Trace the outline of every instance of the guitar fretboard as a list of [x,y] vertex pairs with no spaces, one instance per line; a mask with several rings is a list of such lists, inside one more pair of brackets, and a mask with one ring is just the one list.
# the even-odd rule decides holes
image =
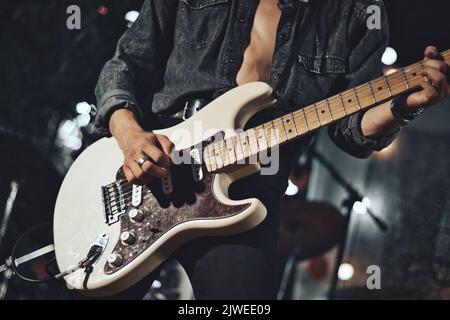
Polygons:
[[[234,136],[209,145],[204,149],[204,162],[209,172],[220,171],[231,165],[245,163],[246,160],[270,149],[292,141],[314,131],[358,112],[386,102],[393,98],[419,86],[426,78],[420,73],[424,68],[424,62],[422,61],[401,69],[389,75],[383,76],[328,98],[285,115],[281,117],[240,133]],[[441,54],[446,62],[450,64],[450,49]]]

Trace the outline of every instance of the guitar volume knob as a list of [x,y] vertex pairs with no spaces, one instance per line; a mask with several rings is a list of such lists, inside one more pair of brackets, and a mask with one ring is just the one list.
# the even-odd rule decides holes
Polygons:
[[131,245],[135,243],[136,239],[135,235],[131,232],[127,231],[123,231],[125,232],[122,232],[120,238],[123,243],[127,245]]
[[141,210],[133,208],[128,213],[129,218],[133,221],[136,222],[141,222],[144,218],[144,214]]
[[115,253],[111,253],[108,258],[107,261],[110,266],[115,267],[120,267],[122,265],[123,261],[121,255]]

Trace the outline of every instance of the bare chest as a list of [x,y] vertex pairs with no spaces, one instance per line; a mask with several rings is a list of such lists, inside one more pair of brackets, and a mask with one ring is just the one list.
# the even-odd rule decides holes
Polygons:
[[269,77],[275,45],[278,24],[281,16],[281,12],[277,5],[277,0],[261,0],[256,11],[254,19],[249,42],[244,53],[242,65],[237,75],[236,80],[237,84],[240,85],[254,81],[262,81],[267,82]]

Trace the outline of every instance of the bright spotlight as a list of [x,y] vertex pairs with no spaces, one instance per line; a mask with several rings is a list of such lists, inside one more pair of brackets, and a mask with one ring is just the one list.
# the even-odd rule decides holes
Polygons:
[[396,63],[398,58],[398,56],[396,50],[391,47],[387,47],[382,57],[382,63],[385,65],[390,66]]
[[58,130],[58,137],[63,140],[68,137],[72,135],[76,135],[77,133],[77,124],[75,121],[71,120],[65,120],[61,125]]
[[367,207],[364,203],[360,201],[356,201],[353,205],[353,211],[358,214],[363,215],[367,213]]
[[80,114],[76,117],[76,121],[78,125],[78,126],[82,127],[86,127],[90,122],[91,120],[91,116],[88,114]]
[[125,16],[125,20],[127,21],[127,27],[131,27],[131,26],[137,19],[139,15],[139,12],[134,10],[127,12]]
[[89,114],[91,111],[91,105],[89,103],[85,102],[79,102],[81,103],[77,103],[76,108],[77,113],[80,114]]
[[353,277],[354,273],[354,269],[352,265],[348,263],[344,263],[340,265],[338,272],[338,278],[342,281],[347,281],[351,279]]
[[82,146],[82,140],[79,138],[74,136],[70,136],[63,140],[64,147],[65,146],[70,149],[75,150],[79,150]]
[[299,193],[299,189],[290,179],[288,182],[288,186],[285,192],[286,195],[289,196],[294,196]]

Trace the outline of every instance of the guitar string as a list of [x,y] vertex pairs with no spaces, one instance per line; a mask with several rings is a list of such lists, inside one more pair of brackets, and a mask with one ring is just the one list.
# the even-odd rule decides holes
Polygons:
[[[319,125],[319,127],[329,123],[322,123],[317,112],[317,108],[320,106],[329,108],[331,113],[330,117],[332,120],[332,113],[330,104],[337,100],[346,100],[349,96],[358,98],[358,100],[362,98],[375,98],[375,93],[372,88],[367,89],[358,91],[358,87],[349,90],[354,92],[344,92],[337,95],[340,97],[329,98],[322,102],[315,103],[314,105],[303,108],[303,120],[308,123],[309,126],[314,126]],[[421,66],[420,66],[404,71],[400,70],[390,75],[389,80],[385,77],[381,77],[368,82],[374,84],[378,88],[380,84],[388,85],[388,81],[398,80],[400,79],[394,79],[394,76],[398,76],[402,78],[404,84],[398,83],[389,86],[390,91],[395,91],[397,89],[403,88],[403,90],[408,90],[409,83],[413,82],[415,79],[409,81],[404,79],[403,72],[408,73],[420,70]],[[289,114],[277,119],[272,120],[271,123],[273,126],[285,123],[282,118],[291,116],[293,118],[296,131],[298,126],[294,121],[300,117],[294,115],[295,112],[301,111],[300,109]],[[225,142],[226,139],[221,141],[217,143],[221,152],[225,151],[225,147],[227,142],[233,144],[233,142],[236,143],[238,138],[234,137]],[[127,182],[123,185],[128,188],[120,190],[125,192],[125,197],[132,193],[133,184]],[[263,126],[268,124],[264,124],[251,129],[250,130],[254,136],[256,131],[266,130]],[[312,114],[314,113],[317,119],[312,122],[307,120],[307,116]],[[341,106],[346,114],[346,110],[343,104],[343,101],[340,102]],[[371,95],[364,97],[357,97],[366,93]],[[250,140],[248,145],[255,147],[255,143],[250,143]],[[358,86],[360,87],[369,85],[368,83]],[[301,126],[303,130],[304,128],[305,130],[306,124]],[[269,149],[270,147],[267,142],[267,139],[265,139]],[[287,139],[287,133],[285,132],[284,134]],[[304,109],[315,109],[309,111]],[[236,155],[235,159],[240,160]],[[260,152],[266,150],[265,149],[258,151]],[[232,164],[236,162],[234,161],[229,163]],[[118,200],[113,198],[111,201]],[[414,87],[415,83],[410,85]],[[248,129],[245,133],[248,135]],[[276,139],[279,140],[276,135],[275,136]],[[256,137],[256,143],[258,140]],[[389,97],[385,99],[389,99]],[[317,127],[313,129],[317,129]],[[210,156],[212,155],[210,152]],[[307,133],[308,131],[304,132]],[[128,193],[126,192],[131,191]]]
[[[338,100],[346,100],[350,97],[355,97],[359,100],[366,98],[372,99],[376,96],[374,91],[370,88],[358,91],[358,86],[349,92],[338,94],[337,96],[293,112],[282,117],[273,120],[251,129],[232,137],[207,146],[204,151],[208,153],[210,160],[214,160],[214,157],[221,156],[222,164],[225,162],[222,156],[229,156],[225,149],[229,149],[226,145],[234,145],[238,143],[238,140],[248,140],[250,147],[254,147],[258,150],[259,148],[257,144],[251,142],[245,136],[256,139],[258,143],[255,132],[263,132],[263,136],[268,130],[263,126],[268,126],[272,127],[279,126],[284,123],[283,119],[290,118],[294,119],[294,127],[298,133],[298,129],[299,125],[295,123],[301,117],[305,124],[300,125],[302,131],[306,129],[303,135],[311,131],[308,126],[318,129],[320,127],[331,123],[332,121],[321,123],[317,108],[330,108],[330,121],[332,118],[331,104]],[[407,82],[403,79],[404,83],[397,83],[389,87],[390,91],[395,91],[399,89],[406,92],[408,89],[407,84],[411,87],[416,87],[415,81],[419,79],[413,79]],[[378,87],[381,83],[387,85],[387,81],[383,77],[370,82]],[[398,80],[393,77],[395,76],[403,77],[402,72],[397,72],[396,75],[392,74],[389,81]],[[343,101],[340,104],[345,114],[342,118],[350,114],[347,113]],[[354,110],[351,114],[355,113],[363,109],[358,102],[360,109]],[[315,119],[308,119],[309,116],[314,114]],[[217,154],[214,149],[218,149],[221,154]],[[385,98],[386,101],[394,95],[392,95]],[[413,72],[417,70],[412,69],[407,72]],[[274,135],[277,140],[280,135]],[[367,97],[361,95],[368,93]],[[366,83],[360,86],[367,86]],[[283,135],[287,137],[287,132]],[[267,138],[264,143],[267,144]],[[216,158],[215,165],[218,162]],[[263,148],[260,152],[267,148]],[[364,109],[368,108],[367,105]],[[234,161],[230,163],[236,163]],[[284,142],[288,140],[287,138]]]
[[[315,110],[311,111],[306,111],[304,116],[302,118],[306,121],[307,116],[313,113],[317,113],[317,107],[321,104],[322,106],[329,105],[333,100],[332,98],[328,98],[326,102],[320,102],[308,107],[302,108],[305,109],[309,108]],[[121,191],[126,193],[122,193],[121,197],[126,197],[132,193],[133,184],[127,182],[121,186]],[[352,89],[355,93],[348,92],[347,94],[343,93],[339,94],[343,98],[339,97],[339,98],[335,97],[334,99],[342,99],[346,96],[346,100],[350,96],[352,97],[363,94],[361,90],[360,92],[357,91],[358,87]],[[407,83],[404,79],[405,84],[397,83],[390,86],[390,90],[394,91],[395,90],[401,88],[405,91],[405,86]],[[381,78],[370,81],[377,87],[381,84],[387,84],[387,80],[385,80],[383,76]],[[320,127],[326,124],[321,122],[318,115],[316,115],[317,119],[312,124],[309,120],[307,125],[312,126],[318,125]],[[284,116],[280,119],[276,119],[272,120],[272,125],[274,126],[285,122],[282,119],[287,116]],[[265,130],[264,128],[264,124],[253,128],[252,133],[254,136],[256,131]],[[225,151],[223,147],[227,143],[223,140],[217,144],[223,153]],[[291,113],[291,116],[294,120],[299,118],[297,116],[293,116],[293,113],[297,112],[302,110],[298,110]],[[109,201],[117,201],[121,196],[117,196],[116,198],[113,198]],[[372,90],[364,90],[372,95],[372,99],[375,94],[372,94]],[[258,145],[253,144],[249,142],[250,147],[255,147]],[[298,131],[298,125],[294,123],[296,131]],[[392,73],[390,81],[395,80]],[[404,77],[399,73],[403,73],[398,71],[397,75]],[[305,130],[306,125],[300,127]],[[411,72],[416,70],[412,69],[408,71]],[[237,138],[233,137],[235,138],[234,142],[237,142]],[[234,140],[226,142],[233,143]],[[367,86],[367,84],[364,84],[360,86]],[[256,142],[258,142],[258,140],[255,136]],[[342,107],[344,111],[345,111],[345,107]],[[248,136],[248,132],[243,132],[246,133]],[[360,99],[365,97],[359,97]],[[287,137],[286,131],[285,136]],[[264,150],[260,150],[260,152],[262,151]],[[237,159],[238,157],[234,157]],[[387,98],[388,99],[391,97]]]
[[[358,92],[358,87],[360,90],[362,86],[367,87],[367,85],[376,84],[375,87],[379,87],[380,84],[387,84],[391,92],[397,89],[403,88],[404,92],[408,90],[408,86],[416,87],[416,84],[410,84],[414,81],[420,79],[419,84],[422,78],[416,79],[412,79],[408,81],[407,76],[405,81],[405,74],[407,75],[423,69],[423,62],[419,62],[417,67],[413,65],[399,70],[390,75],[378,78],[361,85],[354,88],[338,94],[334,97],[327,98],[325,100],[292,112],[289,114],[277,119],[275,119],[269,122],[273,125],[280,124],[284,124],[283,117],[289,117],[293,118],[296,131],[298,126],[294,121],[300,117],[298,116],[294,116],[295,113],[302,111],[303,115],[302,118],[310,124],[309,120],[306,119],[308,115],[316,113],[317,120],[318,121],[314,120],[313,125],[319,125],[319,127],[328,124],[326,123],[322,124],[318,115],[317,110],[318,106],[326,107],[330,109],[330,116],[332,120],[332,113],[330,104],[335,102],[335,101],[348,99],[348,97],[356,97],[358,101],[361,97],[357,96],[367,93],[367,96],[361,98],[374,98],[376,92],[371,88],[364,89]],[[131,193],[126,193],[133,188],[133,184],[127,182],[122,185],[130,188],[129,189],[121,189],[122,193],[125,190],[125,196],[127,196]],[[400,79],[394,79],[395,75],[401,77],[404,83],[396,83],[390,86],[388,81],[398,80]],[[265,124],[258,126],[249,130],[253,131],[253,135],[256,130],[266,130],[263,126],[268,124],[266,122]],[[225,139],[215,144],[220,145],[221,151],[225,151],[223,147],[226,144]],[[228,142],[232,143],[237,141],[237,137],[232,137]],[[345,106],[341,101],[341,106],[346,114]],[[244,133],[248,135],[248,130],[240,134],[244,134]],[[209,144],[205,149],[211,148]],[[306,128],[306,123],[301,127]],[[358,106],[361,108],[355,112],[362,110],[361,106]],[[252,145],[250,146],[255,146],[254,142]],[[450,54],[449,52],[444,54]],[[418,77],[415,74],[414,77]],[[404,89],[406,84],[406,90]],[[285,134],[286,138],[287,136],[286,132]],[[212,156],[211,152],[209,155]],[[345,97],[347,99],[342,99]],[[389,97],[385,99],[389,99]]]
[[[255,131],[263,131],[263,135],[266,135],[267,130],[264,126],[274,127],[283,125],[285,119],[290,117],[294,119],[294,127],[297,131],[298,124],[295,124],[295,119],[303,118],[305,124],[302,128],[306,127],[307,130],[303,134],[307,133],[309,131],[308,122],[311,126],[311,119],[306,118],[312,114],[318,119],[313,121],[313,125],[319,124],[319,126],[312,129],[314,129],[329,124],[334,121],[333,116],[333,111],[331,111],[331,104],[338,100],[339,100],[340,108],[345,112],[344,118],[347,114],[344,101],[349,97],[356,97],[359,109],[350,113],[354,113],[361,110],[361,105],[359,100],[366,98],[377,100],[375,96],[375,92],[380,92],[373,90],[373,86],[377,87],[381,84],[381,88],[386,84],[390,95],[384,99],[386,100],[400,93],[392,94],[392,92],[400,88],[404,92],[420,84],[422,78],[417,76],[417,74],[413,74],[413,79],[408,80],[408,75],[423,69],[424,67],[423,61],[400,69],[389,75],[378,78],[336,95],[336,96],[292,112],[282,117],[278,118],[246,131],[233,137],[220,141],[215,144],[218,148],[220,153],[225,153],[228,159],[228,156],[226,144],[236,144],[238,140],[242,140],[242,135],[255,137]],[[330,112],[329,116],[331,121],[322,123],[317,110],[320,108],[328,109]],[[213,145],[209,145],[206,150],[210,159],[218,156],[214,150]],[[450,55],[450,51],[443,53],[443,56]],[[389,82],[401,80],[393,85]],[[234,151],[237,149],[234,147],[228,151]],[[221,154],[222,165],[225,162]],[[285,131],[286,141],[289,140]],[[259,148],[253,143],[251,146]],[[273,136],[278,140],[278,135]],[[267,148],[263,148],[260,152],[265,150]],[[236,162],[231,160],[231,164]],[[267,139],[264,139],[266,143],[267,144]],[[418,79],[419,83],[415,83]],[[214,163],[217,164],[218,160]],[[363,108],[369,108],[367,106]],[[373,103],[376,104],[378,101]],[[367,94],[366,96],[361,96]]]

